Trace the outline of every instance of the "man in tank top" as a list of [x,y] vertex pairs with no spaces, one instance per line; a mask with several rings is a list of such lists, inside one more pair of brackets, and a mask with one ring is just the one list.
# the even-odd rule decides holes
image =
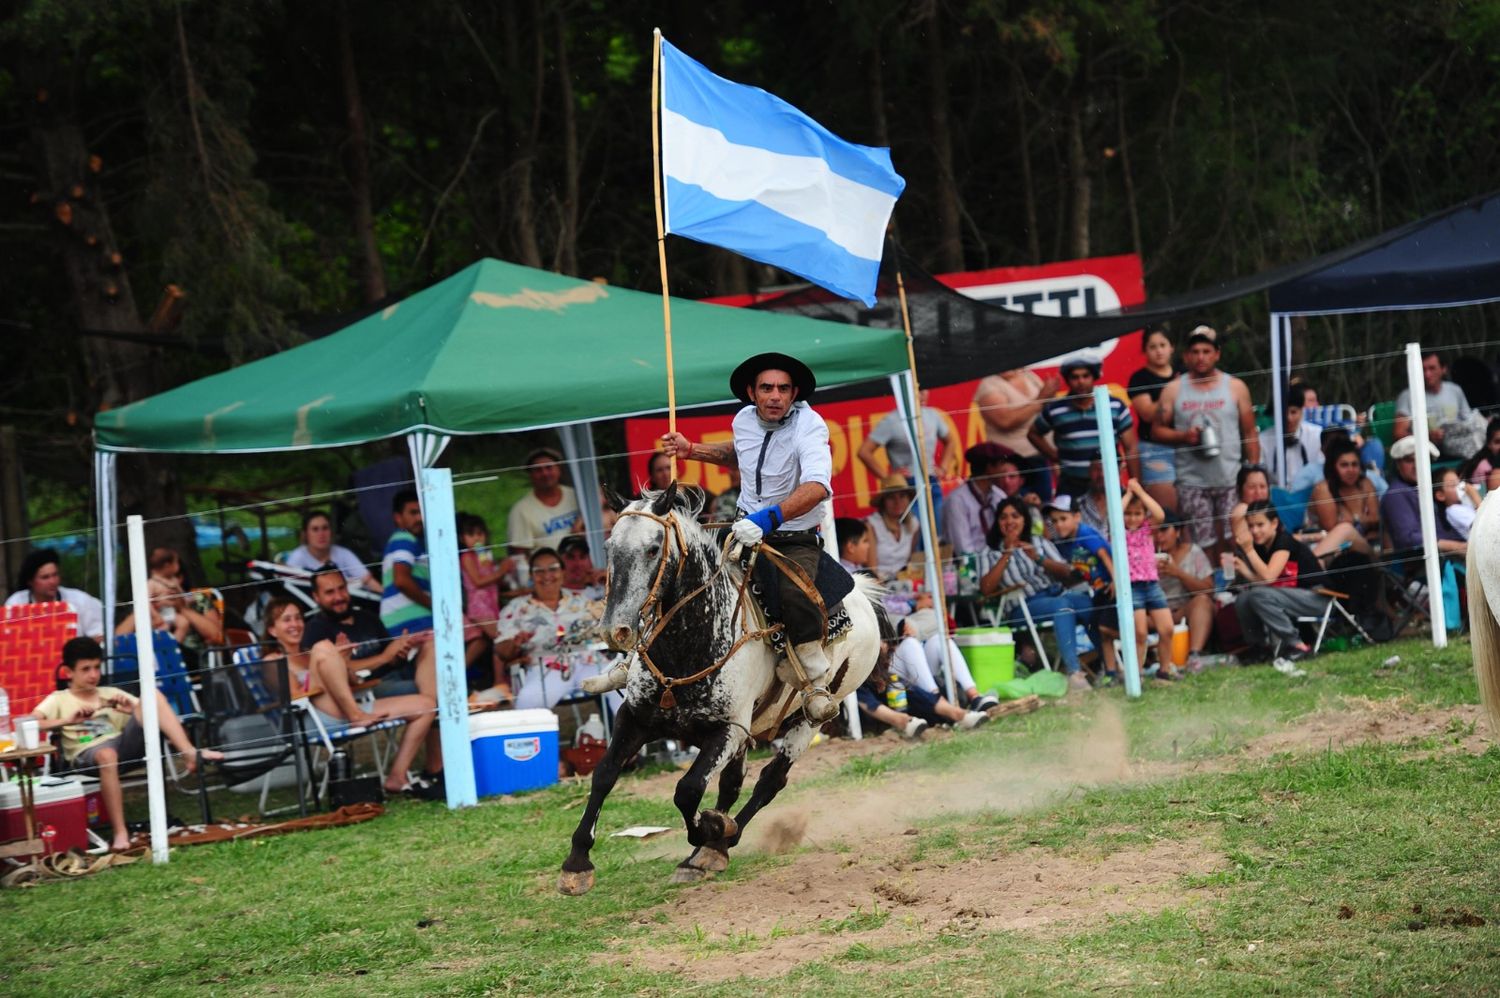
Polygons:
[[1220,343],[1216,330],[1201,324],[1188,335],[1184,356],[1186,373],[1163,389],[1152,440],[1175,445],[1180,517],[1189,525],[1194,539],[1214,558],[1230,548],[1230,511],[1236,502],[1235,483],[1241,463],[1259,464],[1260,442],[1254,426],[1254,413],[1245,382],[1219,369]]

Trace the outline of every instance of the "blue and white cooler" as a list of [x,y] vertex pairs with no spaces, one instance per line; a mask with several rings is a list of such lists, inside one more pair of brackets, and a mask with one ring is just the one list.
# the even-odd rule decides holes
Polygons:
[[541,788],[557,783],[559,758],[558,719],[549,709],[527,709],[474,714],[468,719],[477,795],[483,797]]

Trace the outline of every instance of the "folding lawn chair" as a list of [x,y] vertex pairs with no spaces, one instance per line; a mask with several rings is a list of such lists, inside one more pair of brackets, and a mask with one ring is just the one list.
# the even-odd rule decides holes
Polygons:
[[1296,622],[1299,626],[1306,625],[1317,628],[1312,645],[1313,655],[1319,651],[1326,635],[1335,611],[1359,635],[1368,643],[1373,643],[1373,639],[1344,605],[1342,601],[1350,598],[1348,594],[1320,587],[1314,590],[1318,595],[1326,597],[1327,601],[1321,613],[1297,616]]

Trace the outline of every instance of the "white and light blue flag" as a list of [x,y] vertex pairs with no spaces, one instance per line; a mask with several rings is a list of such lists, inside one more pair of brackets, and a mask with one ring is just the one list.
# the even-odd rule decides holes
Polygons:
[[733,250],[752,259],[787,270],[840,295],[873,304],[886,227],[905,180],[893,170],[889,150],[847,143],[787,102],[759,88],[734,83],[717,76],[663,39],[661,43],[661,132],[667,232]]

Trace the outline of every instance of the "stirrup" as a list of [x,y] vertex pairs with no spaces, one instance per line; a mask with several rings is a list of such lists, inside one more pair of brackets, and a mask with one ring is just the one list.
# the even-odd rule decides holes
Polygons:
[[802,692],[802,708],[809,721],[818,726],[833,719],[839,714],[840,702],[834,699],[829,690],[822,686],[810,686]]
[[629,677],[629,665],[630,659],[626,658],[616,662],[609,670],[602,674],[584,679],[580,685],[584,692],[593,695],[598,695],[622,689],[627,685]]

